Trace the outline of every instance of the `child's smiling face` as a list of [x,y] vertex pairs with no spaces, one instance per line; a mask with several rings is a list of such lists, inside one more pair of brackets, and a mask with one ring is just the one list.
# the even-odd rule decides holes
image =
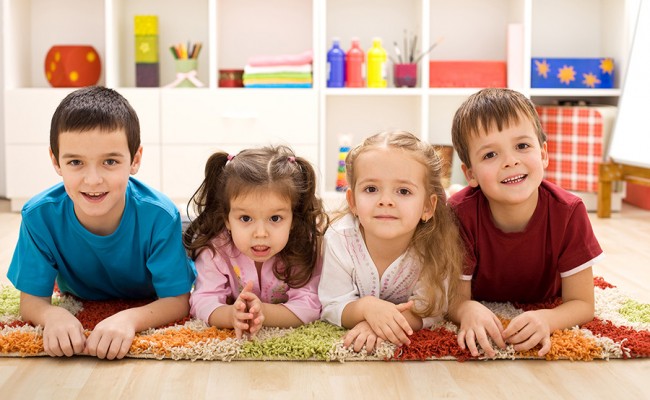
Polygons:
[[67,193],[74,203],[74,210],[79,222],[91,232],[100,235],[108,235],[118,227],[125,205],[125,193],[130,175],[137,172],[141,163],[142,147],[138,150],[131,161],[126,135],[123,129],[108,132],[97,129],[81,132],[62,132],[59,136],[59,159],[57,160],[50,151],[52,162],[56,171],[62,178]]
[[545,169],[548,165],[547,143],[540,144],[532,122],[521,117],[517,123],[513,123],[508,127],[499,132],[493,125],[488,131],[472,137],[469,141],[469,156],[471,167],[461,166],[469,185],[473,187],[479,186],[493,207],[500,204],[509,206],[526,204],[537,201],[538,188],[543,178]]

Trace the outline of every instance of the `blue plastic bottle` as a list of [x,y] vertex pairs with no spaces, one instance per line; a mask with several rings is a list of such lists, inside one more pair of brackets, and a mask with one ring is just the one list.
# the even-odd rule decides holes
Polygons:
[[345,87],[345,52],[340,46],[340,42],[338,38],[333,38],[333,45],[327,54],[328,76],[327,83],[327,87]]

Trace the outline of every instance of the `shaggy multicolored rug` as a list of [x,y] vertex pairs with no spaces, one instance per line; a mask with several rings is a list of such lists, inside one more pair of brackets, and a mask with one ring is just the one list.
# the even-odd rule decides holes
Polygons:
[[[293,329],[264,328],[253,340],[236,339],[232,330],[215,329],[196,319],[187,318],[172,325],[140,332],[136,337],[127,356],[134,358],[208,360],[226,361],[239,360],[301,360],[324,361],[397,360],[459,360],[485,359],[485,356],[472,357],[468,351],[460,349],[456,342],[457,327],[452,322],[414,333],[410,345],[399,348],[387,342],[370,355],[364,351],[357,353],[343,346],[342,337],[346,330],[323,322],[317,322]],[[566,359],[587,361],[597,359],[621,358],[625,359],[650,357],[650,304],[638,303],[601,278],[595,278],[595,319],[579,327],[555,331],[552,335],[552,349],[544,358],[548,360]],[[41,327],[35,327],[19,318],[19,293],[12,287],[0,287],[0,357],[44,356]],[[54,295],[54,302],[75,314],[89,332],[103,318],[125,308],[141,305],[135,302],[116,301],[100,302],[79,301],[70,297]],[[525,310],[556,307],[558,302],[530,305],[503,303],[484,303],[506,323]],[[537,359],[537,349],[518,353],[510,346],[500,352],[492,359]]]

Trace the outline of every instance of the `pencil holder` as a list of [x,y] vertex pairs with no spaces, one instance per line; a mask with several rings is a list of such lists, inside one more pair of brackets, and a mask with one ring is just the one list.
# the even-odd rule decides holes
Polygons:
[[394,64],[394,83],[395,87],[415,87],[417,83],[417,64]]
[[176,79],[165,87],[184,87],[188,88],[197,87],[204,87],[203,83],[198,78],[198,70],[197,72],[198,63],[198,59],[178,59],[174,61],[175,63]]

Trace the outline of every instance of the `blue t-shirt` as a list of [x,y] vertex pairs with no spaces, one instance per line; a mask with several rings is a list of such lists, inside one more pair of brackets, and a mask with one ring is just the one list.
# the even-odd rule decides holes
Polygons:
[[18,242],[7,275],[17,289],[34,296],[48,297],[52,294],[55,278],[62,293],[70,293],[80,298],[91,300],[122,299],[150,299],[176,296],[190,292],[195,276],[194,264],[187,256],[183,246],[180,215],[174,204],[164,195],[148,187],[135,179],[130,178],[126,191],[125,209],[118,228],[109,236],[99,236],[90,232],[80,224],[75,214],[72,201],[67,194],[62,183],[58,184],[29,200],[22,209],[22,220]]

